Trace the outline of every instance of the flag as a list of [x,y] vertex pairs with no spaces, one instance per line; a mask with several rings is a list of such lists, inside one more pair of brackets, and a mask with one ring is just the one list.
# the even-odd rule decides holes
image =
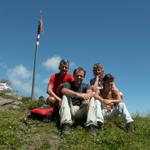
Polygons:
[[39,45],[40,37],[40,33],[43,32],[43,25],[42,16],[39,21],[38,28],[36,41],[36,45]]

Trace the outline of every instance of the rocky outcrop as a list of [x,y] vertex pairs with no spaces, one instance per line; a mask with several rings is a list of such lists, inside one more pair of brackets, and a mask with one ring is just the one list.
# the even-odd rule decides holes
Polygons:
[[0,108],[3,107],[9,108],[18,109],[20,108],[20,104],[22,104],[22,102],[18,100],[16,100],[8,99],[0,97]]

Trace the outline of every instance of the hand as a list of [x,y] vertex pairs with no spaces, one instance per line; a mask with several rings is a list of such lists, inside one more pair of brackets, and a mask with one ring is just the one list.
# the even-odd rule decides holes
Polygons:
[[99,79],[99,75],[96,75],[96,80],[98,83]]
[[61,98],[57,99],[58,105],[59,109],[61,105],[61,99],[59,99]]
[[102,105],[103,107],[110,111],[114,105],[115,104],[111,101],[113,100],[103,100]]
[[78,93],[78,97],[82,98],[84,100],[88,100],[92,97],[91,93]]

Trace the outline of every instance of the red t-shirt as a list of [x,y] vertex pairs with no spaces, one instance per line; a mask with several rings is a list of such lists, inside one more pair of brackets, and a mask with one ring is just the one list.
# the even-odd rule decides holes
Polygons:
[[52,74],[49,81],[49,84],[53,86],[53,90],[56,95],[60,97],[62,97],[61,88],[63,83],[69,82],[69,83],[73,81],[74,79],[72,74],[68,73],[64,75],[62,75],[59,73],[55,74]]

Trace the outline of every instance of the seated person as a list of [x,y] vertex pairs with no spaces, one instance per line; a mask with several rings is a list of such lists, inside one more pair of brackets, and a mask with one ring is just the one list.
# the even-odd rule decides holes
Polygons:
[[105,71],[104,73],[104,68],[102,64],[96,63],[98,64],[94,64],[93,68],[93,72],[94,78],[93,77],[90,81],[90,85],[92,86],[93,91],[97,91],[95,90],[103,88],[102,87],[102,82],[104,75]]
[[97,122],[96,121],[96,116],[95,101],[93,97],[93,93],[88,84],[83,83],[84,77],[85,79],[86,71],[81,67],[79,67],[75,69],[73,75],[75,80],[70,83],[66,83],[63,85],[62,92],[64,94],[62,99],[62,103],[60,109],[60,125],[62,134],[66,134],[70,132],[70,130],[71,126],[76,119],[86,119],[86,126],[92,134],[95,134]]
[[[98,64],[94,64],[93,69],[94,79],[93,77],[90,81],[91,86],[93,91],[96,92],[98,90],[102,89],[103,87],[102,81],[105,73],[104,68],[105,67],[101,64],[97,63]],[[100,108],[100,106],[101,106],[99,101],[97,100],[94,102],[96,103],[97,117],[97,124],[99,128],[101,128],[101,124],[99,118],[101,117],[99,117],[101,113],[99,112]],[[119,92],[121,96],[122,100],[123,99],[123,95],[122,92],[120,92],[117,88],[114,82],[113,85],[113,90],[117,91],[115,90],[119,91]]]
[[114,77],[110,74],[106,74],[103,79],[103,88],[97,91],[95,95],[95,99],[100,101],[101,106],[99,112],[100,113],[99,118],[99,124],[101,124],[101,126],[104,122],[104,116],[109,115],[113,120],[117,114],[120,114],[123,119],[125,123],[126,131],[129,132],[132,130],[132,126],[133,120],[129,112],[128,111],[126,106],[124,102],[123,103],[120,94],[118,90],[114,90],[113,87],[114,81]]
[[52,74],[50,77],[49,83],[48,85],[47,92],[49,95],[48,100],[47,98],[47,103],[52,107],[53,107],[57,110],[59,109],[61,102],[62,95],[61,90],[62,84],[66,82],[70,82],[74,80],[72,74],[68,73],[69,67],[69,61],[64,59],[60,61],[59,68],[60,72],[55,74]]

